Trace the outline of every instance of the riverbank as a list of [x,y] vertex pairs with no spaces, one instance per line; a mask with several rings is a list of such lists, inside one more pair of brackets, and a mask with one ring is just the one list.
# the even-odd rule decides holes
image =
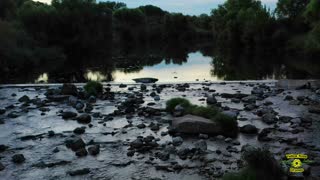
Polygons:
[[[277,87],[276,81],[258,81],[242,82],[200,82],[175,84],[161,83],[147,85],[133,84],[104,84],[104,94],[97,98],[84,96],[83,89],[83,84],[76,84],[77,90],[71,88],[70,92],[78,91],[76,96],[61,95],[61,84],[31,85],[1,85],[0,91],[1,107],[0,142],[1,146],[0,161],[3,168],[0,172],[1,177],[8,179],[71,179],[76,175],[89,179],[209,179],[218,178],[228,172],[236,171],[243,167],[241,156],[241,148],[247,144],[259,147],[268,147],[279,161],[288,153],[306,153],[313,162],[310,166],[311,177],[320,177],[320,124],[318,120],[320,111],[318,107],[320,100],[319,90],[304,88],[287,90]],[[217,101],[215,105],[220,107],[223,112],[237,117],[240,134],[235,138],[219,136],[170,134],[170,125],[174,117],[164,110],[166,101],[174,97],[184,97],[194,104],[207,106],[207,98],[213,95]],[[26,158],[22,163],[12,162],[12,155],[21,154]],[[250,130],[244,130],[246,125],[252,125]],[[138,148],[146,149],[142,151],[134,151]],[[146,142],[153,144],[146,148]],[[258,131],[251,131],[254,126]],[[196,152],[192,149],[202,149]]]

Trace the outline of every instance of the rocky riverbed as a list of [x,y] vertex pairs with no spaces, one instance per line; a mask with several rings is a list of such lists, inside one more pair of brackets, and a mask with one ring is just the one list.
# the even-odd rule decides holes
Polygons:
[[[104,94],[97,97],[88,96],[84,93],[82,85],[67,85],[61,89],[62,85],[46,86],[16,86],[0,87],[0,179],[28,179],[32,180],[43,179],[149,179],[178,179],[191,180],[220,178],[224,173],[236,171],[243,167],[244,163],[241,159],[241,151],[247,144],[259,147],[268,147],[279,161],[288,153],[303,153],[308,155],[312,163],[308,165],[308,170],[313,177],[320,177],[320,106],[320,91],[316,89],[304,88],[291,90],[278,88],[274,82],[248,82],[214,83],[207,82],[191,84],[150,84],[146,85],[134,84],[127,85],[123,84],[104,84]],[[175,117],[165,111],[165,102],[174,97],[184,97],[194,104],[201,105],[214,104],[222,109],[225,114],[237,117],[240,132],[236,138],[224,137],[220,135],[212,136],[206,134],[186,135],[172,132],[171,123]]]

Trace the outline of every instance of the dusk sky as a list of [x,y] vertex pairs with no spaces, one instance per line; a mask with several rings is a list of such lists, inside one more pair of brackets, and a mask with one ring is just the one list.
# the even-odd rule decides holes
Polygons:
[[[147,5],[149,4],[157,6],[163,9],[164,10],[171,12],[180,12],[184,14],[195,15],[199,15],[203,13],[207,13],[208,14],[210,13],[212,9],[216,8],[219,4],[221,4],[226,1],[224,0],[117,0],[117,1],[126,3],[129,8],[134,8],[143,5]],[[263,3],[272,10],[273,8],[274,10],[277,0],[262,0]],[[38,0],[37,1],[45,2],[47,3],[52,1],[50,0]],[[102,0],[96,0],[99,1],[104,1]]]

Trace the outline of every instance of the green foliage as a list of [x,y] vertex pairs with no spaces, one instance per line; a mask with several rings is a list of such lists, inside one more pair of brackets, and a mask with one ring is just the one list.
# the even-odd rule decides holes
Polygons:
[[279,18],[286,18],[293,19],[298,17],[301,16],[305,9],[308,3],[308,0],[279,0],[277,3],[277,7],[275,11]]
[[203,117],[209,119],[211,119],[215,117],[219,112],[219,110],[215,107],[210,107],[212,106],[208,107],[200,106],[192,105],[194,106],[190,106],[187,110],[187,113],[194,115]]
[[189,102],[190,101],[184,98],[173,98],[169,100],[166,103],[166,109],[167,111],[172,113],[173,112],[174,112],[176,106],[179,105],[180,105],[186,109],[190,108],[191,107],[191,103]]
[[311,23],[318,22],[320,21],[320,1],[318,0],[310,0],[309,4],[307,5],[305,10],[303,14],[307,21]]
[[231,136],[233,137],[237,135],[238,131],[238,126],[237,119],[226,115],[221,113],[218,113],[214,118],[213,116],[213,120],[217,122],[221,125],[223,129],[226,134],[226,135]]
[[103,92],[103,86],[100,82],[94,81],[89,81],[89,83],[88,81],[84,87],[85,90],[87,94],[96,96],[101,93]]
[[256,175],[254,171],[247,168],[244,169],[237,173],[228,173],[224,175],[222,179],[225,180],[257,180],[257,179]]

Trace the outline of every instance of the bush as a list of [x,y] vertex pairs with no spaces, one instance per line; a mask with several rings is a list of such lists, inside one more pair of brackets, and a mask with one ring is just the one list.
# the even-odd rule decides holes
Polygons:
[[257,179],[256,176],[255,172],[253,170],[246,168],[237,173],[228,173],[224,175],[222,179],[225,180],[255,180]]
[[182,98],[173,98],[169,100],[166,103],[166,110],[171,113],[173,113],[175,109],[176,106],[179,105],[180,105],[186,109],[190,108],[192,106],[190,102],[189,101],[189,100]]
[[216,116],[219,112],[217,108],[213,107],[209,107],[199,106],[194,105],[190,107],[187,111],[187,113],[198,116],[205,117],[203,118],[211,119]]
[[85,90],[87,94],[96,96],[97,95],[100,93],[102,93],[103,89],[103,85],[99,82],[95,81],[89,81],[89,83],[88,81],[84,87]]
[[225,135],[230,136],[236,136],[238,132],[238,124],[236,118],[231,117],[221,113],[219,113],[212,119],[219,123],[222,127],[225,133]]

